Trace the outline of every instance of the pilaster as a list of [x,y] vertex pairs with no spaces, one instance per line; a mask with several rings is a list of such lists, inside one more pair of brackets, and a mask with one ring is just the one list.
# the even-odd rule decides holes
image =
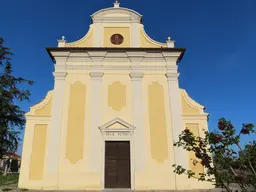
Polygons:
[[93,46],[96,47],[102,47],[103,43],[103,28],[102,23],[95,22],[93,25],[94,25],[94,27],[93,34],[94,32],[93,38],[93,42],[94,42]]
[[102,82],[102,78],[104,74],[101,72],[92,72],[91,74],[90,72],[91,80],[91,116],[90,137],[90,141],[89,160],[88,171],[91,172],[100,172],[101,168],[101,135],[100,131],[98,127],[100,123],[101,117],[101,108],[100,110],[101,104],[101,100],[102,93],[101,95]]
[[[180,135],[183,129],[184,131],[184,125],[182,121],[182,109],[181,102],[179,85],[178,81],[179,73],[175,72],[177,73],[166,73],[166,75],[168,83],[169,98],[171,114],[171,120],[172,128],[173,142],[177,142],[179,138],[179,133]],[[174,156],[175,164],[180,165],[186,169],[188,168],[188,162],[189,164],[187,151],[181,148],[175,147],[174,148]],[[185,179],[181,176],[176,175],[176,189],[181,189],[183,188],[185,184],[182,180]]]
[[60,145],[62,118],[62,110],[64,99],[64,94],[66,74],[65,70],[66,62],[66,58],[62,57],[60,58],[56,58],[55,71],[53,74],[55,79],[54,84],[54,89],[52,99],[52,119],[49,128],[47,137],[49,138],[48,145],[48,152],[46,155],[45,169],[44,180],[45,184],[44,185],[44,189],[58,189],[59,156],[60,152]]
[[139,47],[141,46],[140,39],[140,24],[138,23],[132,23],[131,26],[131,47]]
[[135,155],[135,170],[136,172],[144,170],[146,162],[145,153],[144,131],[144,113],[143,109],[144,109],[142,97],[142,79],[144,75],[143,73],[131,73],[130,76],[132,81],[133,97],[133,114],[134,126],[136,127],[134,135]]

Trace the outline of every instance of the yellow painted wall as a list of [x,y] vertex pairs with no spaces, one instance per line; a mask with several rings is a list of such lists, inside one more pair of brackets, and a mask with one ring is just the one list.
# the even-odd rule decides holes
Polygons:
[[67,42],[66,47],[93,47],[93,37],[94,39],[93,32],[93,27],[91,27],[87,34],[81,39],[72,43],[68,43]]
[[126,75],[112,75],[104,74],[103,78],[102,87],[102,112],[101,125],[102,125],[117,117],[118,117],[131,124],[133,123],[132,110],[132,94],[131,79],[128,74]]
[[85,114],[86,88],[84,84],[80,82],[75,82],[75,83],[71,85],[70,90],[69,107],[68,114],[68,125],[67,132],[66,153],[66,158],[73,164],[78,163],[76,162],[80,160],[83,158],[84,136],[84,124]]
[[[91,78],[87,71],[78,73],[72,70],[70,70],[66,78],[63,111],[62,122],[61,147],[59,166],[59,190],[82,190],[86,189],[91,190],[100,190],[100,173],[95,173],[88,171],[88,156],[90,148],[90,143],[92,138],[90,138],[90,132],[91,106],[91,102],[92,96],[91,91]],[[70,108],[70,101],[74,99],[72,99],[72,92],[78,101],[77,105],[80,104],[78,111],[83,110],[80,108],[84,108],[84,120],[82,125],[82,114],[80,117],[79,123],[81,127],[83,124],[83,130],[78,128],[76,135],[79,131],[80,135],[78,138],[82,139],[77,144],[77,146],[82,144],[83,139],[83,147],[77,151],[77,157],[78,161],[74,161],[72,162],[68,159],[66,157],[67,148],[66,148],[68,140],[68,124]],[[75,89],[71,87],[76,84],[78,83]],[[83,97],[85,99],[80,99]],[[72,132],[72,129],[69,130]],[[84,100],[84,102],[80,100]]]
[[164,87],[157,82],[153,82],[152,84],[148,86],[148,100],[149,112],[150,130],[151,148],[151,152],[152,158],[158,162],[159,163],[164,163],[164,160],[168,159],[168,147],[166,129],[166,117],[165,112],[164,91]]
[[[103,47],[130,47],[130,28],[128,27],[104,27],[103,33],[104,33],[103,43]],[[113,34],[120,34],[122,35],[124,39],[123,43],[119,45],[115,45],[111,43],[110,39]]]
[[[66,80],[62,121],[61,142],[61,151],[59,165],[59,189],[80,190],[84,189],[93,190],[101,190],[101,172],[93,173],[88,171],[88,155],[90,147],[90,117],[91,101],[92,97],[91,92],[91,78],[87,71],[76,73],[69,71]],[[144,120],[146,164],[146,168],[142,171],[135,173],[135,186],[137,190],[170,189],[175,189],[175,177],[172,166],[174,162],[171,122],[169,107],[168,83],[164,74],[154,74],[150,71],[145,71],[145,75],[142,80],[142,88],[144,111],[145,115]],[[132,98],[132,83],[129,75],[130,71],[118,71],[114,73],[107,70],[103,77],[101,102],[100,126],[116,117],[120,118],[133,125]],[[194,129],[199,126],[206,125],[204,120],[194,120],[193,123],[185,123],[189,128]],[[194,180],[188,180],[186,185],[192,188],[204,188],[203,185],[196,184]],[[82,146],[82,142],[84,147],[80,150],[70,151],[75,145]],[[120,94],[121,91],[122,99],[121,103],[114,93]],[[36,183],[32,186],[39,186],[34,188],[41,188],[42,183]],[[79,110],[81,115],[78,119],[74,116]],[[197,171],[200,170],[200,167],[192,168]],[[112,87],[111,93],[109,95],[109,87]],[[67,148],[69,142],[73,147]],[[111,128],[117,127],[121,127],[114,124]],[[26,184],[20,186],[29,186],[28,181]],[[68,150],[69,156],[68,160],[66,155]],[[111,106],[120,106],[116,109]],[[154,179],[157,174],[159,179]],[[111,101],[109,106],[109,96]]]
[[35,115],[42,116],[50,116],[51,114],[52,101],[51,97],[50,100],[46,103],[48,104],[44,104],[46,105],[41,108],[36,110],[35,111]]
[[183,114],[200,114],[199,110],[193,107],[189,104],[188,103],[182,95],[181,93],[181,98],[182,106]]
[[35,126],[34,131],[32,151],[31,158],[30,170],[29,179],[32,180],[42,180],[43,178],[44,163],[46,147],[46,143],[47,125],[45,124],[38,124],[36,125]]
[[125,107],[126,103],[126,86],[120,83],[119,81],[115,81],[110,85],[108,87],[108,106],[111,107],[112,107],[112,109],[116,111],[119,111],[123,108],[121,107]]
[[[142,84],[142,93],[144,109],[144,118],[145,144],[146,166],[144,171],[138,172],[136,173],[135,180],[136,189],[141,190],[154,190],[175,189],[175,177],[172,166],[174,163],[173,149],[173,145],[171,125],[171,120],[170,111],[168,107],[169,105],[168,86],[166,78],[164,75],[154,75],[149,71],[145,71],[146,75],[143,77]],[[154,119],[165,121],[158,124],[163,127],[159,129],[160,133],[156,133],[158,132],[154,128],[158,129],[159,127],[152,126],[153,130],[151,130],[150,112],[153,106],[153,113],[157,107],[159,109],[156,103],[160,103],[160,114],[165,114],[165,118],[159,116],[155,114],[156,118]],[[156,91],[156,88],[158,92],[160,88],[160,94],[154,93],[152,93],[151,98],[148,97],[150,92]],[[157,84],[155,89],[148,89],[155,83],[161,85],[161,89]],[[157,95],[155,99],[160,99],[163,101],[155,100],[153,104],[152,98],[153,99],[155,94]],[[161,141],[162,138],[157,137],[153,134],[156,134],[161,137],[161,136],[166,137]],[[167,143],[168,146],[163,147],[163,143]],[[154,152],[157,148],[159,152],[155,153]]]
[[[61,152],[59,158],[59,189],[74,190],[81,190],[85,189],[92,190],[101,190],[101,173],[97,172],[93,173],[88,171],[88,156],[90,148],[90,141],[94,138],[90,138],[90,119],[92,95],[91,78],[88,71],[79,71],[69,70],[66,79],[62,119],[61,140]],[[146,164],[145,170],[135,173],[135,186],[137,190],[175,189],[175,177],[172,166],[174,162],[171,120],[169,105],[168,83],[164,74],[157,74],[151,71],[144,71],[145,75],[142,80],[142,93],[144,109],[144,120]],[[133,96],[132,87],[132,82],[129,76],[130,71],[105,71],[103,77],[101,99],[100,103],[101,107],[99,125],[101,125],[117,117],[122,119],[131,124],[133,124],[132,100]],[[195,184],[195,180],[187,182],[188,186],[195,188],[204,188],[203,185]],[[197,126],[204,124],[204,120],[194,121]],[[40,188],[42,184],[37,183],[35,188]],[[120,127],[114,124],[111,128]],[[71,151],[75,148],[79,148],[79,150]],[[118,94],[121,98],[117,97]]]
[[[202,165],[200,164],[200,160],[196,158],[195,153],[193,152],[189,152],[189,164],[190,170],[191,170],[197,174],[195,176],[199,177],[199,173],[204,173],[204,169]],[[196,137],[200,136],[199,133],[199,124],[193,123],[187,123],[186,126]],[[196,163],[197,162],[199,163]]]

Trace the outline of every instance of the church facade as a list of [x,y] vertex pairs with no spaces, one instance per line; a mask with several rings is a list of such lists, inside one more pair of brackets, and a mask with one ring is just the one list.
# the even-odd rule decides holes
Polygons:
[[92,23],[87,34],[78,41],[67,43],[64,37],[58,41],[58,47],[46,48],[55,65],[54,76],[54,87],[41,102],[31,107],[26,116],[26,123],[19,183],[20,188],[51,190],[98,190],[119,188],[138,190],[207,189],[213,186],[184,176],[175,175],[172,165],[177,164],[200,173],[206,171],[199,165],[193,165],[194,154],[172,146],[185,126],[190,129],[194,134],[202,136],[203,129],[208,130],[207,115],[204,111],[204,107],[191,99],[185,90],[179,88],[178,77],[178,65],[181,61],[185,51],[183,48],[175,48],[174,41],[169,38],[164,44],[153,40],[147,35],[141,22],[142,16],[133,10],[120,7],[118,2],[115,2],[113,7],[100,10],[92,15]]

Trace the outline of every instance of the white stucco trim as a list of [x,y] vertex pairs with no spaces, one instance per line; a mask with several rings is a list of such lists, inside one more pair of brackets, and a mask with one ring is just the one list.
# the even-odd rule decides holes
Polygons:
[[[182,113],[181,98],[179,86],[178,82],[178,78],[179,74],[178,73],[174,73],[170,74],[167,73],[166,75],[168,83],[169,100],[170,104],[172,129],[173,135],[173,142],[174,142],[178,141],[179,137],[179,135],[182,131],[184,128],[182,118]],[[188,168],[188,156],[186,151],[181,148],[175,147],[174,146],[174,151],[175,163],[180,165],[186,169]]]
[[[162,66],[139,65],[133,66],[128,65],[124,66],[118,65],[103,65],[104,66],[99,66],[102,70],[107,71],[112,70],[110,71],[117,70],[121,70],[128,71],[126,70],[139,71],[156,71],[154,70],[161,71],[166,71],[166,66],[162,65]],[[77,71],[84,70],[91,70],[95,69],[96,66],[88,65],[68,65],[67,68],[67,70],[79,70]]]
[[[62,111],[64,99],[63,94],[64,96],[65,90],[65,81],[67,73],[65,71],[66,62],[67,58],[63,57],[59,58],[56,58],[55,71],[53,74],[55,78],[54,85],[54,91],[52,97],[52,119],[50,123],[49,130],[47,133],[48,142],[47,145],[48,150],[46,154],[46,160],[44,170],[44,181],[46,186],[50,184],[52,188],[57,189],[58,189],[58,183],[59,165],[60,143],[61,137],[62,115]],[[50,180],[46,178],[51,178],[49,183],[49,181]]]
[[142,79],[144,75],[143,73],[131,73],[130,75],[132,82],[133,94],[133,115],[134,125],[136,126],[136,130],[134,134],[135,150],[135,157],[136,155],[135,164],[135,168],[136,172],[145,170],[146,161],[145,150],[145,144],[144,139],[145,141],[144,120],[144,113],[143,109],[144,109],[142,94]]
[[[136,23],[140,23],[142,16],[137,12],[133,10],[126,8],[121,7],[115,8],[117,7],[111,7],[113,8],[108,8],[102,9],[98,11],[91,15],[91,17],[93,21],[93,23],[99,23],[97,22],[104,23],[116,23],[114,22],[123,23],[131,23],[135,22]],[[128,15],[125,17],[120,17],[112,16],[116,14],[119,15]]]
[[52,117],[51,119],[51,116],[41,116],[27,115],[26,113],[26,121],[30,120],[39,121],[44,121],[48,122],[51,121]]
[[[82,66],[80,62],[101,62],[101,64],[106,62],[115,62],[128,63],[130,62],[132,57],[136,57],[139,56],[141,60],[141,64],[145,62],[146,63],[147,62],[152,63],[152,61],[157,62],[164,63],[167,71],[170,74],[175,66],[178,59],[184,51],[184,50],[180,49],[176,49],[173,51],[165,51],[160,50],[160,49],[154,52],[153,53],[151,49],[146,50],[144,49],[140,51],[126,50],[124,50],[126,49],[115,52],[110,50],[99,50],[101,51],[86,50],[82,52],[78,50],[64,52],[51,51],[51,54],[55,57],[61,57],[68,56],[67,65],[73,65]],[[98,45],[102,44],[101,40],[103,39],[101,37],[99,33],[98,38]],[[121,66],[120,63],[119,66]]]
[[191,106],[191,107],[196,109],[199,110],[200,113],[203,114],[204,114],[204,111],[205,107],[201,105],[192,99],[188,94],[185,89],[180,89],[181,93],[187,104]]
[[131,47],[141,47],[140,34],[140,24],[136,23],[132,23],[131,26]]
[[[121,119],[117,117],[101,126],[99,126],[99,128],[101,132],[102,139],[101,140],[102,152],[101,163],[102,161],[101,168],[101,187],[103,191],[105,188],[105,142],[108,141],[129,141],[130,143],[130,160],[131,166],[130,164],[131,172],[131,189],[134,190],[135,188],[135,161],[134,163],[135,158],[135,154],[134,147],[135,149],[134,142],[134,134],[135,126],[132,125]],[[116,123],[120,123],[119,124],[125,127],[125,129],[120,127],[120,129],[118,128],[108,128],[112,125]]]
[[93,23],[94,27],[93,34],[94,32],[93,39],[93,47],[102,47],[103,43],[103,28],[102,23],[94,23],[94,25]]
[[91,113],[90,138],[90,146],[89,153],[88,157],[89,157],[88,167],[88,171],[91,172],[100,172],[101,162],[101,154],[100,150],[101,140],[101,135],[98,126],[100,122],[101,118],[101,108],[100,110],[101,105],[100,100],[101,102],[101,96],[102,78],[104,74],[100,72],[92,72],[91,74],[90,72],[91,80],[91,96],[92,94],[91,101]]
[[199,120],[203,120],[207,121],[208,119],[209,114],[207,113],[203,114],[195,115],[191,115],[183,114],[182,117],[183,120],[195,120],[193,119]]
[[141,24],[141,31],[144,37],[151,43],[157,46],[162,47],[167,47],[167,44],[165,43],[158,42],[149,37],[146,32],[144,28],[144,26],[145,25]]

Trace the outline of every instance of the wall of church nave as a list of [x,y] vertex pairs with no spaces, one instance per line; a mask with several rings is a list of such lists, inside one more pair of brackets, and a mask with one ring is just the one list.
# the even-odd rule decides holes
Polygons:
[[61,140],[61,148],[59,158],[58,187],[61,190],[81,190],[85,189],[94,190],[100,190],[100,172],[90,172],[89,167],[89,156],[90,152],[91,140],[92,140],[90,130],[91,126],[92,86],[92,80],[89,73],[76,73],[73,71],[72,73],[68,73],[66,80],[63,109],[62,119]]
[[143,100],[144,122],[144,128],[146,165],[144,170],[136,172],[135,181],[135,189],[139,189],[143,190],[150,189],[174,189],[175,179],[172,166],[174,163],[173,147],[172,140],[171,119],[169,106],[169,100],[167,78],[163,75],[151,75],[145,74],[142,80],[142,96]]
[[149,159],[153,162],[157,162],[157,164],[164,164],[166,160],[169,164],[173,159],[171,155],[173,152],[171,121],[169,103],[168,86],[166,78],[164,75],[145,75],[143,78],[143,97],[144,111],[145,115],[144,117],[145,135],[147,147],[148,155],[147,159]]
[[131,124],[133,124],[132,110],[132,95],[131,78],[127,75],[122,75],[106,74],[103,76],[102,87],[102,93],[101,97],[102,105],[101,109],[102,109],[101,125],[102,125],[117,117],[118,117],[127,122]]
[[[195,119],[187,119],[184,115],[183,117],[184,127],[189,129],[196,137],[204,137],[204,131],[207,131],[208,129],[207,116],[197,116],[199,117],[194,116]],[[199,176],[200,173],[204,173],[206,171],[202,165],[200,164],[200,160],[197,159],[194,152],[187,152],[188,154],[188,161],[189,169],[196,173],[196,176]]]
[[100,190],[101,188],[100,177],[100,173],[93,173],[77,171],[76,173],[72,172],[73,173],[64,172],[66,173],[62,172],[59,175],[59,179],[58,184],[59,190]]
[[22,156],[20,172],[19,180],[19,184],[18,184],[20,188],[31,188],[40,189],[43,185],[44,172],[45,168],[46,155],[48,150],[47,147],[48,138],[47,136],[49,128],[50,118],[35,118],[33,119],[27,119],[24,137],[23,144]]
[[62,116],[61,141],[60,147],[59,162],[59,175],[74,174],[83,174],[87,173],[88,157],[90,141],[90,117],[91,119],[90,110],[91,96],[90,92],[91,86],[91,78],[89,75],[81,74],[77,74],[69,73],[66,78]]
[[168,165],[167,163],[163,165],[155,164],[151,163],[151,165],[152,167],[147,166],[147,168],[142,172],[137,172],[135,175],[135,189],[138,190],[166,190],[175,189],[175,173],[174,175],[173,170],[168,162]]

